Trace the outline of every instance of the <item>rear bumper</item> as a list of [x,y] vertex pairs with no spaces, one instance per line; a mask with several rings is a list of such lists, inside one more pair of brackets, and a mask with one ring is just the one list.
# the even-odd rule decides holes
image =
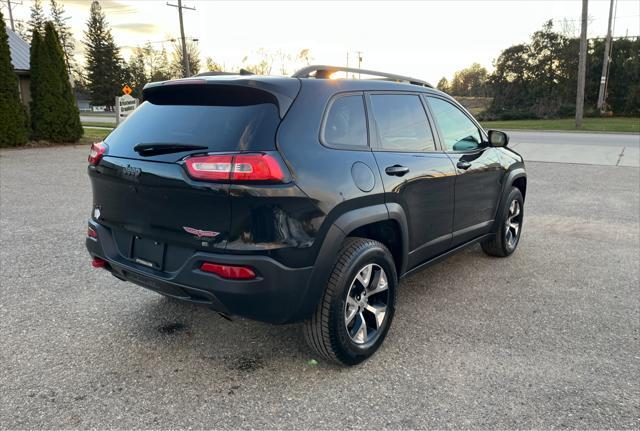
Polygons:
[[[87,237],[86,245],[91,256],[103,259],[108,263],[107,269],[119,279],[131,282],[164,295],[187,301],[205,304],[215,311],[271,323],[287,323],[304,319],[308,310],[313,309],[315,305],[307,303],[310,299],[307,293],[312,267],[300,268],[287,267],[268,257],[196,252],[175,272],[163,272],[142,266],[121,255],[115,245],[110,229],[92,221],[88,221],[98,234],[98,240]],[[232,265],[248,265],[256,270],[257,278],[252,280],[229,280],[199,270],[201,263],[206,261]]]

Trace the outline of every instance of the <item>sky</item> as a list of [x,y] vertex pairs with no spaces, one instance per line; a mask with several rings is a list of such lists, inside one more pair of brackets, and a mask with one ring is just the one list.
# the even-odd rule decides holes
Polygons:
[[[362,68],[385,71],[424,79],[434,84],[442,77],[451,78],[454,72],[476,62],[491,70],[493,62],[504,48],[524,42],[549,19],[553,19],[559,30],[563,22],[569,31],[578,36],[580,28],[581,1],[506,1],[243,1],[183,0],[183,5],[197,9],[183,11],[186,37],[197,38],[202,58],[211,57],[228,70],[237,70],[246,55],[252,63],[261,47],[272,53],[279,51],[293,55],[305,47],[311,50],[312,63],[346,65],[348,52],[351,66],[357,66],[357,50],[362,52]],[[179,37],[178,9],[166,5],[167,0],[101,0],[102,6],[117,44],[122,47],[122,54],[126,59],[131,53],[131,48],[151,41],[154,47],[171,49],[173,45],[165,40]],[[614,36],[640,35],[640,0],[617,0]],[[70,18],[69,22],[78,42],[78,58],[82,60],[82,39],[89,13],[90,0],[61,0]],[[609,5],[609,0],[589,0],[588,37],[602,37],[606,34]],[[32,0],[22,0],[22,4],[14,5],[14,18],[27,21]],[[6,16],[6,0],[0,0]],[[272,73],[276,75],[280,71],[276,63]],[[48,7],[48,0],[42,2]]]

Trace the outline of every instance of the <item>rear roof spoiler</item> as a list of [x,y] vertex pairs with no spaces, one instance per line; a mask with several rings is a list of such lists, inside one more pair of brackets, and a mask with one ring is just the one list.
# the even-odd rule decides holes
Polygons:
[[146,99],[145,95],[149,95],[156,92],[160,92],[164,89],[175,87],[174,91],[178,91],[186,86],[191,87],[197,85],[232,87],[242,87],[267,93],[273,97],[277,101],[280,117],[283,118],[295,99],[301,87],[299,80],[286,78],[273,78],[234,75],[218,74],[216,75],[203,75],[196,77],[166,81],[149,83],[145,85],[142,96],[143,100]]

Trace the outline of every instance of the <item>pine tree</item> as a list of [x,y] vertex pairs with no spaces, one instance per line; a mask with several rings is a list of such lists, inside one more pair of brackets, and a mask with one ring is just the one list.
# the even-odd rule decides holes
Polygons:
[[67,23],[69,17],[65,15],[65,11],[62,4],[55,0],[50,0],[51,16],[53,23],[58,34],[63,51],[68,73],[71,76],[75,63],[73,58],[75,47],[75,41],[70,27]]
[[46,53],[44,48],[42,35],[39,31],[34,30],[31,35],[30,58],[30,93],[31,97],[30,106],[31,138],[35,140],[43,139],[46,134],[44,127],[43,114],[44,116],[43,99],[46,93],[46,84],[47,74]]
[[30,18],[27,23],[28,32],[32,35],[35,30],[42,35],[44,31],[44,27],[46,20],[44,11],[41,0],[34,0],[32,5],[30,14]]
[[105,16],[98,1],[92,1],[90,15],[85,33],[86,56],[87,62],[86,67],[88,88],[91,96],[91,100],[94,105],[102,105],[113,107],[115,98],[120,92],[123,75],[123,62],[114,41]]
[[20,101],[17,76],[15,75],[11,61],[8,37],[4,23],[4,17],[0,11],[0,47],[0,147],[19,145],[26,143],[27,139],[27,118],[25,110]]
[[48,21],[45,25],[45,32],[44,39],[40,38],[39,33],[34,32],[31,51],[32,79],[32,120],[33,138],[38,139],[43,139],[54,142],[75,142],[82,136],[83,130],[80,122],[79,113],[68,77],[63,51],[53,23]]

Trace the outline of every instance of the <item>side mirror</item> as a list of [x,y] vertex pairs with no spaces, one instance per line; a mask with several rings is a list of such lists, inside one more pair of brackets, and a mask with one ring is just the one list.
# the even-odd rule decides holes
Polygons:
[[508,145],[509,139],[508,135],[501,131],[493,130],[489,130],[488,133],[489,142],[490,146],[495,147],[505,147]]

